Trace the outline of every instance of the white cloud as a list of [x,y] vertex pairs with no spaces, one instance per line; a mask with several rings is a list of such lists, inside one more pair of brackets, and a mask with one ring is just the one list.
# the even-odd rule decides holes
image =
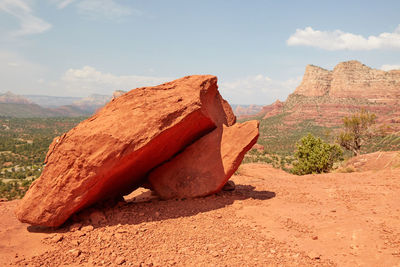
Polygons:
[[239,92],[245,94],[252,94],[256,93],[260,91],[268,91],[270,87],[271,89],[272,80],[267,76],[261,75],[263,74],[257,74],[259,75],[249,76],[234,80],[235,81],[225,82],[221,83],[221,88],[225,89],[228,91],[235,92]]
[[174,78],[162,77],[127,75],[122,75],[120,76],[109,73],[103,73],[90,66],[85,66],[80,69],[68,69],[64,74],[60,82],[66,89],[72,93],[77,93],[86,95],[95,93],[110,94],[116,90],[130,90],[134,88],[146,86],[154,86],[171,80]]
[[13,36],[20,36],[36,34],[42,33],[50,29],[52,25],[38,17],[35,16],[32,9],[28,3],[21,0],[2,0],[0,3],[0,10],[1,10],[15,17],[19,20],[20,25],[20,29],[12,33]]
[[400,70],[400,64],[396,65],[384,64],[386,65],[382,65],[380,69],[385,71],[394,70]]
[[54,1],[57,3],[57,7],[58,9],[62,9],[66,7],[72,3],[76,1],[77,0],[51,0]]
[[124,17],[134,14],[139,14],[141,13],[137,10],[119,4],[113,0],[82,0],[77,4],[78,12],[86,17],[90,19],[94,19],[105,18],[112,20],[117,20]]
[[295,33],[288,38],[287,43],[290,46],[294,46],[299,45],[315,47],[327,50],[363,50],[386,49],[400,49],[400,23],[397,28],[391,33],[384,32],[376,36],[371,35],[367,37],[351,33],[347,33],[340,30],[330,31],[323,31],[315,30],[311,27],[307,27],[304,29],[297,29]]
[[258,74],[241,78],[231,81],[220,81],[220,89],[223,95],[233,104],[259,104],[263,105],[271,103],[278,99],[285,100],[288,94],[292,93],[301,81],[302,77],[293,78],[283,81],[274,80],[267,76],[262,74]]

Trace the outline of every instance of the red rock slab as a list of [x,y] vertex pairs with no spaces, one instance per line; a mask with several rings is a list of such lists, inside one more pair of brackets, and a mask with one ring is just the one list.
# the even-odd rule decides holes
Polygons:
[[135,89],[114,99],[90,118],[84,121],[64,135],[54,140],[46,157],[46,165],[40,178],[33,183],[15,213],[19,220],[35,225],[52,226],[59,226],[74,213],[96,202],[128,194],[141,184],[149,171],[170,158],[195,140],[222,124],[230,125],[235,120],[229,113],[229,107],[223,100],[218,91],[217,77],[209,75],[198,75],[186,77],[154,87],[147,87]]
[[171,160],[158,167],[149,174],[149,181],[156,192],[162,199],[197,197],[204,196],[218,192],[225,184],[237,169],[241,163],[245,154],[257,141],[259,134],[259,121],[249,121],[241,124],[238,123],[229,127],[223,126],[216,129],[191,145]]

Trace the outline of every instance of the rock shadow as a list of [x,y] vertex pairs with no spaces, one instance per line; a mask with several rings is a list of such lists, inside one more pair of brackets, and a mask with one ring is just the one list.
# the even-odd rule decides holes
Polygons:
[[150,197],[148,191],[132,199],[124,202],[119,202],[113,206],[107,206],[97,204],[82,211],[74,215],[64,223],[60,228],[55,228],[32,226],[28,226],[28,232],[57,233],[62,233],[69,232],[70,225],[77,223],[84,225],[92,225],[96,228],[99,228],[121,224],[122,225],[135,225],[147,222],[161,221],[166,220],[192,216],[209,211],[221,209],[230,205],[237,201],[249,199],[253,199],[265,201],[275,197],[276,193],[269,191],[257,191],[254,186],[238,184],[234,191],[224,191],[205,197],[169,200],[162,200],[153,196]]

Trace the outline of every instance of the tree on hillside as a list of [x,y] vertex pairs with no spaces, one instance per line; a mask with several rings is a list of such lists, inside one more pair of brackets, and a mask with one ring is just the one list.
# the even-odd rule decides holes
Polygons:
[[310,132],[308,135],[301,138],[299,142],[296,144],[297,148],[295,154],[294,153],[295,161],[293,164],[292,173],[299,175],[302,175],[314,173],[320,173],[327,172],[332,169],[333,163],[341,159],[343,152],[341,148],[337,144],[333,145],[326,143],[322,140],[313,136]]
[[362,147],[374,134],[374,130],[372,126],[376,123],[376,115],[363,110],[360,112],[352,115],[352,116],[343,118],[343,130],[338,134],[337,142],[344,148],[353,152],[355,156],[359,155]]

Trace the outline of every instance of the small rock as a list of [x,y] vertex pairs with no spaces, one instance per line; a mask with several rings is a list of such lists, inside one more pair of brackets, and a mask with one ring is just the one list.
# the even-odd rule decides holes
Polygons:
[[320,259],[320,257],[321,255],[314,251],[310,251],[312,252],[309,252],[308,256],[310,257],[308,258],[315,259]]
[[318,236],[313,236],[312,239],[314,240],[318,240]]
[[125,236],[124,235],[120,233],[116,233],[115,235],[114,233],[114,237],[117,239],[121,239]]
[[185,254],[187,252],[188,248],[182,248],[180,249],[179,249],[178,253],[183,254]]
[[127,230],[123,228],[119,228],[115,231],[118,233],[127,233]]
[[72,240],[71,243],[72,245],[77,246],[79,245],[79,241],[77,240]]
[[63,239],[63,235],[59,234],[55,234],[51,239],[52,242],[56,243],[62,240]]
[[78,249],[72,249],[67,252],[72,256],[77,257],[81,254],[81,251]]
[[77,231],[76,232],[77,236],[80,237],[84,236],[87,234],[83,232],[84,231],[79,230]]
[[121,257],[117,257],[115,261],[115,264],[120,265],[124,263],[126,261],[125,258],[124,258],[120,256]]
[[155,217],[159,217],[160,215],[161,214],[157,211],[156,213],[155,211]]
[[94,230],[94,227],[92,225],[88,225],[83,227],[82,226],[81,231],[85,232],[89,232]]
[[82,224],[80,223],[76,223],[72,224],[69,228],[69,230],[72,232],[76,232],[74,231],[80,230],[80,229],[82,226]]
[[235,183],[233,182],[234,181],[228,180],[226,184],[223,186],[222,190],[225,191],[234,191],[235,189]]
[[9,200],[6,198],[0,198],[0,202],[5,202]]

